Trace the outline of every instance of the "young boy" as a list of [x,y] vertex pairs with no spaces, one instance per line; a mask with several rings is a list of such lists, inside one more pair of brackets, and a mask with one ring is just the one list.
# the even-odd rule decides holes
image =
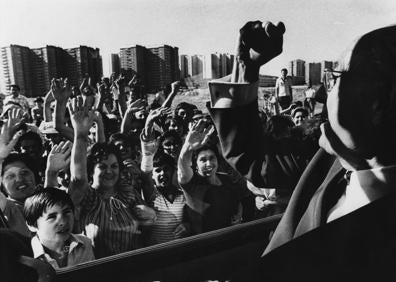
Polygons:
[[24,213],[27,224],[30,230],[36,234],[31,241],[32,248],[34,257],[47,262],[57,269],[82,263],[95,259],[91,241],[86,237],[82,235],[72,234],[74,219],[74,207],[72,202],[67,193],[61,190],[53,188],[47,188],[38,192],[26,199],[24,206]]

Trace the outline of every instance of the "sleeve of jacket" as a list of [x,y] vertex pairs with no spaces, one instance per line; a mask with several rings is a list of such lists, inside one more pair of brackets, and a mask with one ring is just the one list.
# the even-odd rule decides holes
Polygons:
[[220,141],[224,158],[235,169],[249,181],[253,183],[256,187],[277,188],[288,187],[290,179],[280,165],[276,158],[276,155],[272,153],[271,142],[265,138],[261,121],[258,115],[258,106],[257,100],[246,105],[230,108],[215,108],[207,107],[214,122]]

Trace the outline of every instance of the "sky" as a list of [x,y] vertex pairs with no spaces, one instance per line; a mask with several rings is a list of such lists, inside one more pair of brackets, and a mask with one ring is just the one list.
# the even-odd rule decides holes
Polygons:
[[278,75],[281,68],[286,67],[292,59],[302,59],[309,62],[325,60],[335,60],[348,44],[362,34],[376,28],[396,23],[396,0],[390,0],[238,0],[127,0],[0,0],[0,47],[12,44],[17,44],[34,48],[50,45],[68,48],[84,45],[100,48],[104,64],[103,69],[105,76],[110,73],[110,54],[119,52],[120,48],[133,46],[137,44],[150,47],[166,44],[179,47],[179,54],[204,54],[218,52],[233,53],[236,36],[239,29],[246,21],[255,20],[278,22],[283,20],[285,28],[283,53],[260,69],[263,74]]

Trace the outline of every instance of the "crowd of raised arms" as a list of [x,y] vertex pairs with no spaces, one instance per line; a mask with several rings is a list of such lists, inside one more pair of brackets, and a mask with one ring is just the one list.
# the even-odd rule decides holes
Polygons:
[[9,95],[3,100],[2,125],[0,141],[1,184],[0,209],[9,229],[31,238],[34,257],[42,259],[57,268],[71,265],[225,227],[255,219],[283,212],[298,178],[317,149],[317,133],[309,119],[314,115],[297,102],[281,107],[282,114],[273,115],[261,110],[262,126],[271,141],[271,147],[288,178],[283,178],[279,187],[256,187],[249,183],[227,164],[222,156],[217,134],[209,114],[200,111],[195,105],[185,102],[172,106],[172,101],[179,91],[180,83],[176,81],[157,94],[150,104],[134,78],[128,83],[122,75],[118,77],[104,78],[94,88],[86,78],[78,89],[69,85],[67,79],[52,79],[51,87],[45,97],[34,99],[35,106],[31,107],[17,85],[11,85]]

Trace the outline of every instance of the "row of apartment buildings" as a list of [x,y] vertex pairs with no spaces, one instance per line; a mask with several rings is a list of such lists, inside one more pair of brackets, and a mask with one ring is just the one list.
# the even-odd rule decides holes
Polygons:
[[96,83],[103,76],[102,65],[102,59],[99,49],[85,46],[81,46],[74,48],[64,49],[54,46],[48,46],[31,49],[25,46],[15,45],[0,48],[0,93],[7,93],[11,84],[19,84],[22,94],[28,97],[44,96],[50,87],[50,82],[52,78],[68,77],[69,81],[71,85],[78,86],[86,75],[91,77],[93,83]]
[[332,69],[335,65],[335,63],[331,61],[312,62],[310,63],[303,61],[305,60],[297,59],[289,62],[288,70],[288,74],[292,77],[294,85],[310,84],[315,85],[320,84],[323,80],[325,69],[327,68]]
[[160,46],[160,47],[149,48],[139,45],[129,47],[121,48],[119,54],[111,54],[111,71],[116,74],[123,73],[129,81],[133,75],[137,75],[147,91],[154,92],[163,88],[168,84],[180,79],[179,59],[178,48],[167,45]]

